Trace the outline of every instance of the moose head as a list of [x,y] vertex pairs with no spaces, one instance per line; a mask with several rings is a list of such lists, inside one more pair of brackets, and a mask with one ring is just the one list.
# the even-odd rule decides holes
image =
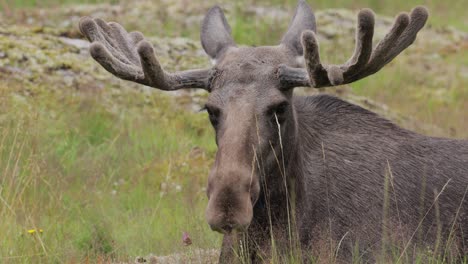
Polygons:
[[152,45],[138,32],[129,33],[117,23],[108,23],[100,19],[84,18],[80,21],[80,30],[91,42],[90,53],[107,71],[120,78],[166,91],[191,88],[204,89],[210,93],[205,106],[212,125],[216,132],[216,141],[218,148],[214,164],[209,174],[207,192],[209,199],[206,215],[209,224],[213,230],[229,234],[233,230],[246,231],[254,216],[254,208],[258,200],[270,193],[265,188],[265,182],[278,182],[280,187],[287,185],[286,172],[293,163],[298,146],[298,129],[297,112],[293,103],[293,91],[295,87],[311,87],[315,88],[348,84],[375,73],[394,58],[414,41],[417,33],[424,25],[428,16],[425,8],[417,7],[409,14],[399,13],[389,33],[373,48],[374,14],[370,9],[362,9],[358,15],[354,55],[342,65],[329,65],[321,63],[316,33],[316,24],[314,14],[304,0],[300,0],[288,30],[278,46],[246,47],[237,46],[230,34],[231,30],[220,7],[216,6],[209,10],[202,23],[201,32],[202,46],[215,65],[209,69],[200,69],[169,73],[162,68],[155,55]]

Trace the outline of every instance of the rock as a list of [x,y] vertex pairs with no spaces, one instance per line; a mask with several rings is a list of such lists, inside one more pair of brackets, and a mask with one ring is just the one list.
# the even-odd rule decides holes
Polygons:
[[84,49],[88,49],[90,45],[89,41],[84,40],[80,39],[75,39],[64,37],[60,37],[59,40],[60,40],[64,43],[68,45],[74,46],[75,47],[81,50]]

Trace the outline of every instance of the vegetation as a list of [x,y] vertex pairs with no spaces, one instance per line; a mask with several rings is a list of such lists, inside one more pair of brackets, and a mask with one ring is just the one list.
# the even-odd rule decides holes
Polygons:
[[[343,0],[318,0],[309,2],[315,9],[338,8],[357,9],[365,7],[370,7],[378,13],[392,16],[403,10],[408,10],[412,8],[416,5],[426,5],[432,10],[431,21],[439,26],[446,25],[451,25],[468,31],[467,19],[465,15],[465,0],[436,1],[432,0],[421,1],[409,0],[411,1],[399,0],[392,1],[370,0],[355,0],[351,1]],[[6,0],[2,0],[4,8],[7,6],[7,2],[13,2],[10,8],[39,7],[45,7],[56,6],[65,4],[86,3],[114,3],[125,2],[122,0],[109,0],[105,1],[89,0],[14,0],[10,1]],[[257,5],[259,4],[271,6],[280,6],[292,10],[297,2],[296,0],[245,0],[237,2],[241,8],[250,5]],[[202,5],[212,5],[229,1],[223,0],[210,0]]]
[[[162,63],[170,69],[184,69],[208,65],[208,59],[200,56],[198,40],[200,15],[216,1],[201,4],[173,3],[169,1],[141,1],[138,10],[132,1],[112,1],[120,5],[92,5],[84,7],[75,4],[99,2],[71,0],[62,8],[64,1],[0,0],[0,153],[0,263],[41,263],[125,261],[150,254],[165,255],[182,252],[198,260],[203,257],[198,249],[218,248],[221,236],[209,230],[204,218],[206,177],[216,149],[213,133],[205,113],[197,112],[207,94],[183,93],[174,96],[118,80],[109,75],[87,56],[86,50],[66,43],[62,37],[78,37],[75,20],[82,15],[96,15],[120,22],[130,29],[143,31],[155,44]],[[429,25],[412,48],[400,56],[380,73],[351,85],[329,90],[387,116],[403,126],[429,135],[467,138],[468,80],[468,34],[460,30],[468,30],[463,0],[427,1],[432,14]],[[225,2],[236,42],[244,44],[276,44],[287,25],[295,5],[293,0],[256,1],[244,0],[236,4]],[[323,59],[329,62],[342,62],[351,52],[355,12],[347,10],[317,12]],[[371,6],[377,13],[393,16],[401,10],[408,10],[420,2],[363,0],[359,1],[319,1],[313,4],[318,10],[337,7],[352,9]],[[193,244],[185,247],[181,235],[188,232]],[[389,26],[388,20],[381,20],[379,33]],[[296,92],[309,94],[313,91],[303,89]],[[161,38],[181,36],[187,39]],[[338,27],[335,21],[343,21]]]

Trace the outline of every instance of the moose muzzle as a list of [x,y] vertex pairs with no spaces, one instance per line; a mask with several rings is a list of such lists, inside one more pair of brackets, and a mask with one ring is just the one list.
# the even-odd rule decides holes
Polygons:
[[207,192],[209,199],[206,215],[207,220],[212,230],[224,233],[229,233],[234,230],[241,232],[245,231],[248,227],[253,217],[253,206],[257,200],[259,195],[260,189],[258,181],[253,172],[246,169],[238,169],[234,171],[228,171],[224,173],[218,173],[210,175],[209,183]]

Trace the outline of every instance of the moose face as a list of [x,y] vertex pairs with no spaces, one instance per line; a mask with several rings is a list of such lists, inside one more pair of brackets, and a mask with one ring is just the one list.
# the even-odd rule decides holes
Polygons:
[[293,124],[292,90],[282,91],[276,72],[279,64],[291,64],[295,63],[281,47],[261,47],[257,48],[229,48],[215,67],[214,74],[211,84],[211,93],[206,103],[206,107],[212,125],[216,132],[216,139],[218,150],[214,164],[209,175],[207,193],[209,200],[206,215],[209,224],[214,231],[229,232],[234,229],[239,230],[245,230],[251,222],[253,215],[253,207],[260,194],[260,177],[267,177],[271,172],[264,168],[282,169],[277,163],[281,158],[280,134],[282,138]]

